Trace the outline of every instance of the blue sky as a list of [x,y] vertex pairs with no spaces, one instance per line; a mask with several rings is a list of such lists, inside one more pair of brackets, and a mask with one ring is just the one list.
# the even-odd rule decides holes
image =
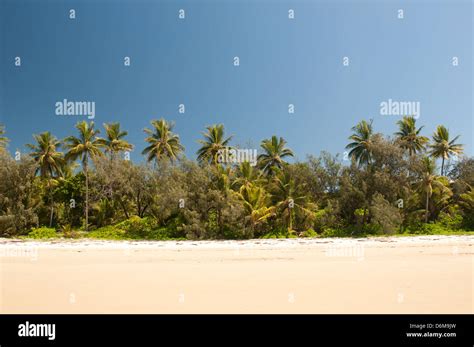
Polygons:
[[[361,120],[373,118],[375,130],[392,135],[401,116],[380,116],[380,103],[388,100],[421,102],[421,113],[418,123],[425,126],[424,134],[430,136],[438,124],[446,124],[453,136],[459,134],[468,155],[473,155],[473,6],[471,1],[452,0],[440,1],[200,1],[48,1],[0,0],[0,122],[6,124],[10,151],[25,150],[24,144],[32,141],[32,134],[48,130],[60,138],[75,133],[74,124],[85,117],[55,115],[55,103],[64,99],[72,101],[94,101],[96,105],[96,124],[118,120],[129,133],[128,140],[136,146],[131,159],[142,160],[141,151],[145,146],[143,128],[149,126],[150,120],[163,117],[176,123],[175,130],[180,136],[188,157],[194,158],[201,132],[208,124],[223,123],[228,133],[234,135],[233,143],[249,148],[257,148],[261,140],[274,134],[284,137],[300,159],[323,150],[342,154],[352,126]],[[178,19],[178,9],[186,9],[186,19]],[[131,57],[131,67],[123,66],[124,56]],[[178,106],[185,103],[186,114],[178,114]],[[69,9],[76,10],[76,20],[69,19]],[[295,20],[288,19],[288,9],[295,10]],[[288,104],[295,104],[295,114],[288,114]],[[240,57],[240,67],[233,66],[234,56]],[[16,56],[21,57],[21,68],[14,65]],[[342,65],[344,55],[350,58],[349,66]],[[404,19],[397,18],[399,8],[404,10]],[[458,57],[459,66],[452,66],[452,57]]]

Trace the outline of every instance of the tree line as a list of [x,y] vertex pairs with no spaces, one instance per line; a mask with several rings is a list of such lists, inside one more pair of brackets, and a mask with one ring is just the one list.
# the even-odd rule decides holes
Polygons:
[[223,163],[219,153],[232,148],[232,136],[226,136],[224,124],[209,125],[202,134],[196,162],[186,159],[179,135],[174,132],[173,123],[162,119],[150,121],[151,128],[144,128],[146,146],[142,151],[147,163],[138,164],[124,158],[124,153],[134,150],[134,146],[126,140],[128,133],[117,123],[103,124],[104,137],[93,121],[76,123],[76,134],[60,140],[48,131],[34,136],[34,143],[26,145],[30,152],[17,160],[8,153],[5,127],[0,126],[0,234],[4,236],[26,235],[35,228],[46,226],[68,235],[76,229],[84,234],[141,238],[240,238],[282,236],[340,236],[391,233],[432,233],[441,231],[474,230],[474,159],[463,156],[463,145],[458,143],[459,135],[452,138],[446,126],[439,125],[430,139],[422,134],[423,126],[418,127],[414,117],[407,116],[397,122],[398,130],[392,137],[375,132],[372,121],[362,121],[353,127],[346,147],[347,163],[337,155],[324,152],[317,156],[309,155],[305,161],[287,162],[294,155],[284,138],[275,136],[262,140],[256,166],[249,162]]

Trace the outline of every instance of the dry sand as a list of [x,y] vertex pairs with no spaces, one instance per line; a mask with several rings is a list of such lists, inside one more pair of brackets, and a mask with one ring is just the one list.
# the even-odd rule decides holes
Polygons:
[[29,242],[0,239],[0,313],[473,313],[473,261],[474,236],[421,236],[417,237],[363,239],[312,239],[180,242],[136,242],[80,241]]

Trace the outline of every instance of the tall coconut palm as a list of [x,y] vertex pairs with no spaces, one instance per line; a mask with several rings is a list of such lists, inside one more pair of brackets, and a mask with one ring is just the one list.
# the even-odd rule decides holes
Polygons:
[[79,137],[71,136],[68,137],[64,140],[65,146],[68,150],[64,158],[69,161],[73,161],[80,159],[85,177],[86,188],[85,209],[85,228],[88,229],[89,213],[88,215],[89,203],[89,180],[88,171],[89,159],[91,158],[103,156],[101,149],[103,145],[100,139],[96,135],[100,133],[100,131],[94,128],[94,122],[87,123],[85,120],[76,124],[76,128],[79,133]]
[[0,125],[0,152],[5,150],[6,147],[9,140],[5,135],[6,131],[5,130],[5,126],[1,124]]
[[37,144],[27,144],[26,146],[32,151],[30,155],[37,164],[36,174],[39,174],[42,179],[46,182],[46,187],[49,193],[49,198],[51,207],[50,220],[50,227],[52,226],[54,211],[54,204],[52,192],[57,182],[57,178],[62,175],[62,169],[64,166],[64,160],[63,153],[58,151],[61,144],[59,140],[53,136],[50,132],[45,132],[33,136]]
[[197,140],[201,144],[201,148],[197,152],[198,158],[197,156],[198,161],[202,162],[206,162],[216,164],[218,163],[218,154],[220,150],[224,150],[226,148],[230,148],[228,145],[233,136],[225,137],[225,132],[223,124],[218,124],[216,125],[212,125],[207,127],[207,132],[203,132],[204,140]]
[[294,156],[292,150],[286,147],[287,142],[281,136],[278,140],[277,136],[272,136],[272,139],[264,139],[261,143],[261,147],[264,152],[258,156],[257,160],[259,164],[259,166],[265,174],[269,175],[273,175],[277,169],[281,169],[285,163],[284,158]]
[[99,139],[101,143],[105,148],[105,152],[109,154],[111,161],[115,158],[117,154],[123,151],[128,151],[133,149],[133,145],[127,141],[122,138],[128,135],[128,131],[122,131],[120,128],[120,123],[116,122],[114,123],[105,123],[103,124],[106,134],[106,138],[101,138]]
[[39,174],[43,178],[48,178],[57,177],[61,174],[64,158],[63,153],[58,151],[61,144],[60,141],[49,132],[44,132],[38,135],[33,135],[33,136],[37,144],[29,144],[25,145],[32,151],[30,155],[34,160],[38,164],[36,174]]
[[418,152],[424,151],[426,144],[430,141],[427,137],[419,135],[424,126],[422,126],[417,129],[416,124],[416,119],[412,116],[406,116],[402,118],[404,119],[398,121],[397,124],[399,127],[399,131],[395,133],[400,142],[400,146],[412,156]]
[[372,158],[372,139],[373,133],[372,120],[368,121],[363,120],[355,126],[350,129],[355,132],[348,138],[353,141],[346,146],[346,149],[350,149],[349,156],[357,161],[359,166],[370,165]]
[[455,139],[450,140],[449,131],[445,126],[439,125],[433,135],[433,143],[429,145],[431,149],[430,153],[432,157],[437,158],[442,158],[441,173],[442,177],[444,174],[444,169],[445,159],[449,159],[453,155],[458,155],[463,153],[463,145],[456,142],[459,137],[459,135],[454,138]]
[[429,215],[429,205],[430,199],[433,193],[433,188],[437,187],[441,190],[446,188],[440,181],[440,176],[436,176],[436,164],[434,160],[428,157],[424,157],[421,162],[422,166],[422,178],[419,184],[419,190],[425,194],[425,223],[429,222],[428,221]]
[[162,118],[159,120],[151,120],[152,129],[145,128],[144,131],[148,136],[145,140],[150,145],[142,151],[142,154],[147,154],[147,159],[149,162],[154,160],[157,162],[165,158],[173,161],[177,159],[179,154],[184,151],[184,147],[182,146],[178,135],[173,133],[174,124],[169,122]]

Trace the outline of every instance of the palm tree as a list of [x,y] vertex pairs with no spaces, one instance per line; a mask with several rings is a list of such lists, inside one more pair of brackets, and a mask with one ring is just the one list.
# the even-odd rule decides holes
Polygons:
[[5,135],[5,126],[0,124],[0,152],[2,152],[6,147],[9,140]]
[[266,192],[263,187],[259,187],[252,184],[244,185],[241,186],[237,195],[242,202],[252,229],[254,231],[258,224],[263,222],[270,217],[274,215],[275,210],[274,206],[267,207],[268,194]]
[[151,120],[152,129],[145,128],[144,131],[149,136],[144,140],[150,144],[142,152],[142,154],[147,154],[147,159],[149,162],[154,160],[157,162],[164,158],[170,159],[172,161],[177,159],[179,154],[184,151],[184,147],[182,146],[178,135],[172,132],[174,124],[168,122],[163,118],[159,120]]
[[296,189],[294,180],[290,172],[286,170],[277,170],[277,172],[272,183],[272,188],[271,192],[275,208],[286,222],[289,234],[293,232],[293,220],[296,213],[302,216],[310,216],[314,215],[312,209],[314,206],[309,202],[305,196],[299,194]]
[[281,137],[278,140],[277,136],[272,136],[272,139],[264,139],[261,143],[261,147],[264,151],[264,153],[260,154],[257,159],[260,167],[265,174],[273,175],[276,169],[281,169],[286,162],[283,159],[286,157],[293,157],[294,155],[291,149],[285,147],[287,142]]
[[462,154],[463,150],[463,145],[455,143],[459,137],[459,135],[450,141],[449,136],[449,132],[447,128],[441,125],[437,127],[437,129],[433,135],[433,142],[430,146],[431,149],[430,154],[435,158],[442,158],[441,175],[444,176],[444,167],[445,159],[449,159],[453,155],[457,155]]
[[430,199],[433,193],[433,188],[437,187],[443,190],[446,188],[440,181],[440,176],[436,176],[436,164],[434,160],[428,157],[424,157],[421,162],[422,166],[422,179],[419,185],[419,190],[426,194],[425,201],[425,223],[429,222],[428,221],[429,213],[429,205]]
[[231,149],[228,145],[233,136],[225,137],[224,124],[218,124],[216,125],[212,125],[207,127],[207,132],[203,132],[204,140],[197,140],[202,146],[197,152],[198,158],[197,156],[198,161],[203,162],[207,162],[217,164],[218,162],[218,152],[226,148]]
[[27,144],[26,146],[33,152],[29,153],[37,164],[36,174],[39,174],[42,179],[46,181],[46,186],[49,193],[49,198],[51,207],[50,220],[50,227],[52,226],[54,210],[54,205],[52,191],[57,182],[57,178],[62,175],[62,169],[64,165],[64,160],[63,153],[58,151],[61,144],[50,132],[45,132],[33,136],[37,144]]
[[243,186],[249,186],[255,183],[258,183],[259,179],[259,174],[258,170],[250,164],[250,162],[247,161],[240,163],[236,170],[235,179],[232,183],[232,187],[239,188]]
[[106,132],[106,138],[101,138],[99,139],[101,143],[105,148],[105,152],[109,153],[111,161],[115,158],[116,154],[123,151],[128,151],[133,149],[133,145],[132,145],[127,141],[122,138],[128,135],[128,131],[122,131],[120,128],[120,123],[116,122],[117,123],[104,123],[103,125]]
[[79,166],[80,165],[76,162],[66,161],[68,160],[63,160],[63,162],[61,168],[61,178],[67,179],[73,177],[76,170]]
[[39,173],[41,178],[51,178],[55,176],[57,177],[61,175],[62,166],[64,160],[62,152],[57,151],[61,144],[50,132],[44,132],[38,135],[32,135],[38,144],[29,144],[25,145],[31,150],[30,156],[35,160],[38,165],[36,172],[37,175]]
[[86,188],[85,211],[85,228],[88,229],[88,223],[89,195],[88,166],[89,158],[99,157],[103,156],[103,152],[101,150],[102,144],[100,139],[95,136],[101,131],[94,129],[94,122],[87,123],[85,120],[76,124],[76,128],[79,132],[79,137],[70,136],[65,139],[65,147],[69,149],[65,156],[66,160],[74,161],[80,158],[82,165],[85,178]]
[[427,137],[419,135],[424,126],[417,129],[416,126],[416,119],[412,116],[406,116],[402,118],[404,119],[398,121],[397,124],[399,127],[399,131],[395,133],[400,142],[400,146],[405,150],[408,151],[409,155],[412,156],[418,152],[424,151],[426,144],[430,141]]
[[233,172],[232,168],[229,166],[216,165],[216,166],[211,167],[212,171],[213,172],[218,189],[220,190],[227,196],[231,188],[231,184],[232,180]]
[[359,166],[368,165],[371,163],[372,157],[372,137],[373,133],[372,120],[369,122],[363,120],[350,129],[355,132],[348,138],[353,141],[346,146],[346,149],[350,149],[349,156],[357,161]]

